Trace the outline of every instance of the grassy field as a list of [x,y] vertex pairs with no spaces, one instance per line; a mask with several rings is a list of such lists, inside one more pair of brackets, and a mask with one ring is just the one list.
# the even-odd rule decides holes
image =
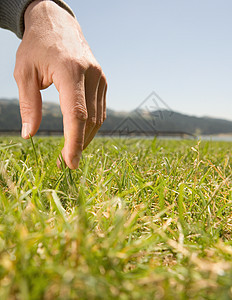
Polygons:
[[8,138],[0,141],[0,300],[55,299],[214,299],[232,299],[232,188],[231,151],[232,143],[185,141],[95,139],[84,153],[79,170],[73,172],[67,169],[57,170],[56,159],[62,147],[63,140],[59,138],[34,138],[34,147],[31,142]]

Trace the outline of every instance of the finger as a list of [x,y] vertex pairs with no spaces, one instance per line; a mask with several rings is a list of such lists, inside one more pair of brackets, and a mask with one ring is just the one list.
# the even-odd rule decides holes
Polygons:
[[106,81],[105,76],[102,76],[100,81],[98,89],[97,102],[97,114],[96,123],[89,135],[86,138],[84,146],[84,150],[87,147],[92,140],[103,123],[104,119],[104,101],[106,86]]
[[103,123],[105,121],[107,116],[106,113],[106,99],[108,86],[106,82],[105,90],[104,91],[103,106]]
[[64,133],[65,141],[64,147],[62,151],[62,155],[64,160],[66,164],[70,169],[74,169],[78,168],[79,162],[83,148],[84,140],[85,126],[87,118],[87,111],[85,101],[84,80],[84,76],[81,75],[77,77],[75,82],[71,76],[66,76],[64,75],[61,82],[57,88],[59,92],[60,96],[60,101],[61,109],[63,116]]
[[19,94],[19,98],[20,110],[22,122],[22,130],[21,134],[24,139],[28,139],[30,136],[34,136],[38,130],[41,122],[42,116],[42,101],[38,83],[37,75],[36,71],[31,71],[27,70],[23,70],[19,72],[16,70],[14,74],[18,86]]
[[85,136],[85,144],[88,139],[93,129],[95,128],[97,119],[97,104],[98,88],[101,76],[101,72],[99,69],[95,68],[96,69],[92,68],[88,69],[85,75],[85,91],[86,105],[88,113],[88,118],[86,123]]

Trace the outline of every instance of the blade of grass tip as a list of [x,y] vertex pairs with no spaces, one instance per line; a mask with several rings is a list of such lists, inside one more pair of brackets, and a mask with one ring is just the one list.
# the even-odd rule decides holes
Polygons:
[[72,173],[70,168],[68,168],[68,172],[71,185],[75,184],[74,183],[72,176]]
[[80,184],[78,197],[79,207],[78,205],[79,212],[80,224],[78,225],[82,225],[82,229],[85,230],[87,227],[88,229],[88,219],[86,211],[86,197],[84,189],[85,188],[81,185]]
[[38,157],[37,156],[35,147],[32,136],[29,134],[30,139],[32,146],[35,157],[37,168],[38,166]]
[[53,188],[54,190],[58,189],[59,185],[59,182],[60,184],[62,177],[63,179],[64,173],[62,173],[56,181],[54,185],[53,184]]
[[178,205],[178,210],[180,223],[183,224],[184,222],[184,207],[183,203],[184,199],[184,192],[185,184],[183,183],[181,183],[179,187]]
[[62,177],[63,177],[67,187],[68,185],[69,187],[69,184],[67,176],[67,171],[68,167],[66,167],[66,165],[62,155],[62,153],[60,153],[58,159],[59,157],[60,167],[60,168],[62,171],[63,176],[61,177],[60,178],[61,181]]
[[53,190],[52,193],[52,198],[54,202],[56,209],[56,210],[63,219],[66,223],[67,222],[66,213],[65,209],[64,209],[58,196],[56,192],[56,191]]
[[75,185],[72,174],[72,170],[67,166],[66,165],[66,164],[63,158],[62,154],[60,154],[59,159],[61,164],[62,170],[65,176],[66,173],[66,179],[69,186],[71,186]]
[[61,153],[60,154],[58,158],[60,163],[60,166],[63,173],[62,174],[56,183],[56,187],[57,186],[62,178],[64,178],[68,187],[72,189],[77,190],[77,188],[74,181],[72,176],[72,172],[71,170],[66,164]]
[[66,165],[63,158],[62,153],[60,153],[58,158],[59,160],[62,171],[65,172],[66,166]]

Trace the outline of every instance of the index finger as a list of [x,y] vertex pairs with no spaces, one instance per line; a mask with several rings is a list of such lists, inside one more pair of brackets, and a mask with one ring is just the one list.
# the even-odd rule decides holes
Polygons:
[[85,100],[84,75],[81,75],[80,77],[74,80],[68,76],[64,76],[61,81],[58,87],[60,102],[61,110],[63,117],[64,134],[65,142],[64,147],[62,151],[62,155],[64,160],[66,164],[70,169],[74,169],[78,168],[79,162],[83,148],[84,142],[85,128],[87,117],[87,112]]

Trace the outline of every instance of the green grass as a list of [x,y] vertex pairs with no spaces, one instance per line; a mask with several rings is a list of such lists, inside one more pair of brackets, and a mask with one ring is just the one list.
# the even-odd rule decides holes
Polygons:
[[57,169],[56,160],[62,148],[63,139],[55,138],[35,138],[33,142],[7,138],[0,141],[0,299],[124,299],[232,299],[232,190],[231,151],[232,143],[212,142],[182,141],[95,139],[83,154],[79,170]]

